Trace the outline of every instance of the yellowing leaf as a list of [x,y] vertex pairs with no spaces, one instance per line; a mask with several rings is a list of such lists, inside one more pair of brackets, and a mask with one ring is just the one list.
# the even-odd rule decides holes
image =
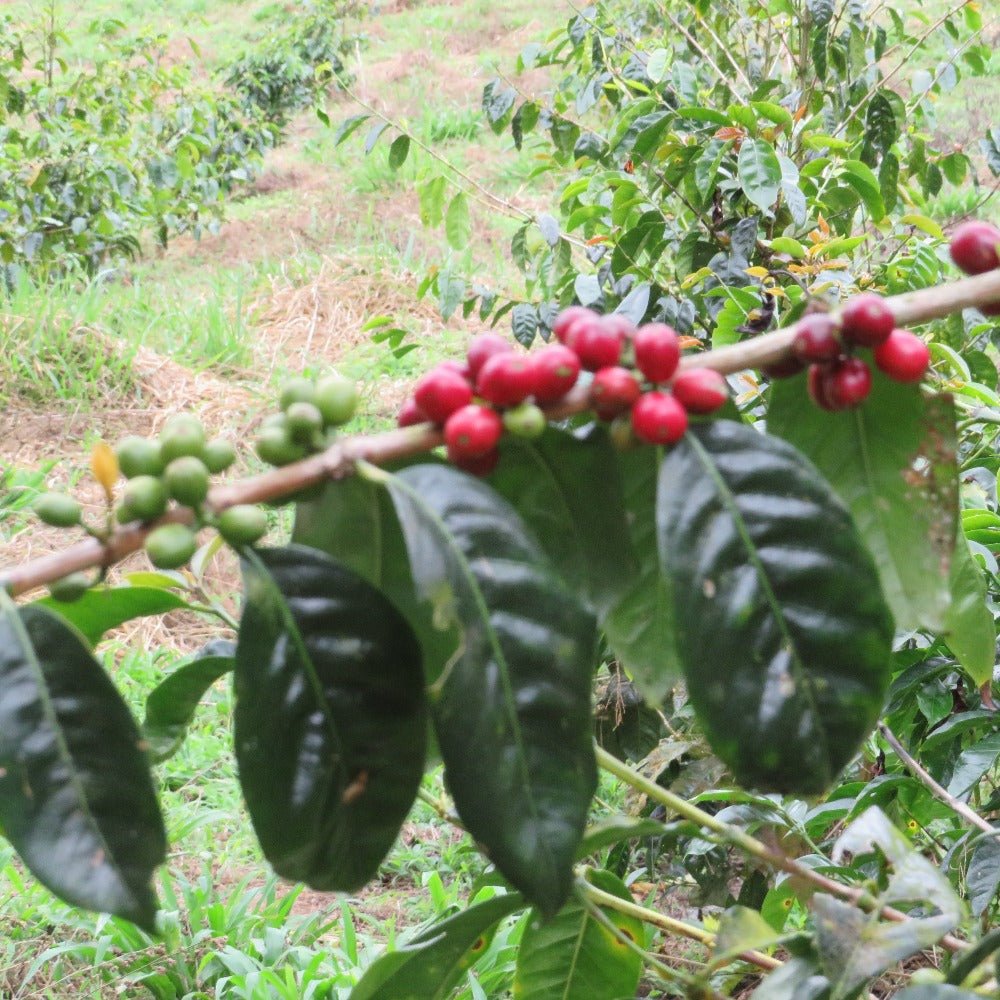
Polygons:
[[117,458],[113,449],[105,441],[100,441],[95,444],[91,454],[91,469],[95,477],[106,493],[110,497],[114,485],[119,477],[119,467]]
[[769,276],[769,272],[767,268],[760,266],[753,266],[745,269],[745,273],[750,276],[763,279]]

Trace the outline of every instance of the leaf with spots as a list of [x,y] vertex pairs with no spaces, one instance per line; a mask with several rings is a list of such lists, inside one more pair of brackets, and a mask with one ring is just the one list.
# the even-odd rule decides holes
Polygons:
[[656,516],[660,558],[672,582],[677,647],[693,704],[713,748],[741,783],[765,791],[813,795],[828,787],[874,726],[886,692],[893,629],[874,565],[845,507],[808,460],[785,442],[743,425],[721,420],[693,428],[661,465]]

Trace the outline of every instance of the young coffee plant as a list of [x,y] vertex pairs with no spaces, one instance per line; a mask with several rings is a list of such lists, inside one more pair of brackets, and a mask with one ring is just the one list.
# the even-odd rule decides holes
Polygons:
[[[524,354],[491,333],[419,379],[393,432],[342,437],[358,403],[354,385],[337,374],[289,381],[254,445],[271,470],[241,483],[210,485],[235,458],[228,441],[208,441],[198,420],[179,414],[157,437],[96,446],[90,465],[107,498],[104,516],[86,518],[71,495],[43,494],[35,506],[41,520],[90,537],[0,576],[0,826],[31,872],[63,899],[155,928],[157,904],[150,881],[168,846],[149,768],[178,746],[205,690],[229,673],[234,687],[233,744],[242,792],[263,853],[277,874],[325,891],[354,891],[375,877],[412,806],[425,768],[440,757],[450,800],[440,811],[469,832],[489,864],[491,888],[376,961],[353,986],[352,998],[448,997],[487,955],[497,927],[522,919],[512,986],[516,997],[620,998],[654,990],[729,996],[760,975],[759,996],[858,997],[885,971],[936,946],[948,957],[908,994],[938,1000],[996,990],[992,920],[1000,877],[990,816],[1000,805],[978,790],[1000,756],[991,691],[997,634],[985,576],[995,585],[996,493],[972,503],[963,481],[983,463],[994,468],[1000,397],[967,405],[930,364],[936,345],[905,329],[962,309],[1000,302],[999,231],[981,227],[955,234],[954,260],[977,276],[901,297],[860,296],[753,341],[703,353],[663,322],[642,324],[577,305],[554,318],[555,343]],[[91,651],[107,630],[133,617],[190,607],[168,574],[202,561],[194,530],[212,529],[240,555],[244,584],[241,617],[202,607],[236,629],[237,644],[188,661],[151,691],[140,726]],[[714,927],[674,919],[637,900],[626,884],[636,843],[647,845],[646,872],[684,871],[724,914]],[[109,586],[106,569],[141,546],[166,574],[141,586]],[[623,816],[592,813],[599,766],[631,787],[635,806]],[[274,547],[260,544],[269,523],[258,503],[294,503],[292,538]],[[663,959],[661,936],[689,937],[710,956],[693,967]],[[748,413],[766,406],[766,431],[735,406],[729,374]],[[761,368],[774,373],[766,401],[748,386]],[[17,604],[13,598],[45,583],[51,595]]]

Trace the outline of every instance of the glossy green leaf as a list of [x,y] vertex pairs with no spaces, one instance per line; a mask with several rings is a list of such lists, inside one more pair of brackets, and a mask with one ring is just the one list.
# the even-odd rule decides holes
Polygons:
[[885,217],[885,207],[881,193],[881,186],[877,177],[867,165],[860,161],[854,160],[841,161],[840,167],[846,182],[857,192],[869,213],[873,222],[880,222]]
[[[592,915],[580,900],[573,899],[551,920],[543,921],[533,912],[521,940],[514,977],[513,994],[520,1000],[615,1000],[634,995],[642,969],[642,957]],[[645,938],[641,921],[611,909],[601,908],[603,914],[619,932],[640,947]],[[632,901],[627,888],[617,876],[605,870],[592,870],[586,876],[595,887],[624,900]]]
[[843,505],[811,464],[785,442],[728,420],[697,426],[667,456],[661,468],[656,520],[661,560],[671,580],[674,597],[677,644],[692,701],[715,753],[731,768],[739,782],[765,791],[808,794],[823,791],[855,752],[876,721],[888,683],[892,625],[872,561]]
[[49,611],[38,607],[17,608],[0,594],[0,828],[35,877],[71,905],[117,914],[151,931],[157,906],[151,882],[154,869],[165,860],[166,838],[140,733],[120,694],[90,652],[80,635]]
[[448,206],[445,216],[445,232],[449,244],[454,250],[463,251],[467,249],[471,238],[471,221],[468,200],[465,194],[460,191],[452,199]]
[[721,916],[712,955],[712,966],[720,967],[732,961],[745,951],[764,948],[772,945],[781,935],[771,926],[758,911],[737,905],[727,909]]
[[457,637],[452,659],[432,691],[431,707],[449,786],[461,818],[502,874],[547,914],[559,909],[569,892],[572,865],[596,782],[590,719],[590,684],[595,655],[595,623],[577,596],[562,582],[515,510],[484,483],[443,465],[416,465],[393,475],[369,467],[364,473],[388,485],[406,540],[418,595],[433,608],[435,625]]
[[632,553],[624,511],[622,484],[614,451],[603,427],[592,426],[575,434],[549,427],[541,438],[531,441],[508,436],[502,443],[500,464],[490,479],[491,486],[514,506],[565,580],[582,585],[591,603],[601,614],[606,613],[636,571],[636,561]]
[[747,199],[754,205],[765,212],[770,210],[777,198],[781,183],[782,172],[780,163],[772,145],[764,140],[745,139],[740,149],[737,165],[737,172],[740,185]]
[[391,169],[398,170],[406,161],[409,152],[411,139],[406,133],[397,136],[391,144],[388,156],[388,163]]
[[201,656],[193,659],[179,666],[150,693],[146,702],[146,713],[142,728],[142,732],[154,760],[161,761],[175,753],[182,743],[188,727],[204,695],[215,682],[234,668],[233,656]]
[[663,573],[656,541],[655,509],[660,448],[641,447],[624,452],[619,458],[632,551],[638,567],[630,582],[613,605],[602,616],[601,621],[609,646],[650,703],[661,703],[681,673],[681,666],[676,652],[674,629],[674,604],[669,577]]
[[416,598],[406,545],[392,501],[384,489],[360,476],[352,476],[327,483],[318,498],[297,504],[292,541],[321,551],[349,567],[386,595],[404,615],[420,641],[426,682],[433,686],[454,651],[456,639],[454,634],[436,627],[431,616]]
[[957,507],[953,411],[949,399],[925,396],[917,386],[898,383],[875,371],[871,396],[858,408],[836,413],[822,411],[809,400],[803,375],[773,383],[767,421],[768,431],[790,442],[816,465],[851,510],[852,516],[879,569],[883,590],[900,630],[922,627],[938,631],[943,625],[949,604],[949,565],[955,538]]
[[444,1000],[451,995],[456,981],[484,950],[490,931],[502,920],[524,906],[524,899],[518,892],[492,897],[444,920],[435,922],[411,941],[394,951],[385,954],[371,965],[351,992],[350,1000]]
[[945,614],[943,636],[947,645],[962,667],[979,686],[992,679],[996,652],[996,626],[987,602],[986,581],[982,570],[972,554],[963,532],[959,529],[952,558],[949,578],[951,599]]
[[582,860],[607,847],[613,846],[627,840],[639,839],[644,840],[663,836],[666,831],[664,824],[656,820],[645,817],[613,816],[601,820],[587,828],[578,852],[578,858]]
[[235,749],[242,789],[261,847],[277,873],[321,890],[353,890],[370,879],[395,839],[415,797],[423,769],[426,733],[426,709],[419,646],[405,620],[383,595],[362,578],[319,551],[299,546],[250,552],[243,561],[246,598],[237,647],[235,670]]
[[967,888],[970,906],[973,916],[980,917],[993,902],[1000,887],[1000,843],[995,836],[988,834],[977,841],[970,857],[966,878]]
[[39,599],[34,605],[50,609],[75,626],[93,646],[97,644],[106,632],[136,618],[161,614],[190,607],[189,603],[177,594],[159,587],[139,586],[122,587],[100,587],[89,590],[78,600],[71,603],[60,602],[50,598]]

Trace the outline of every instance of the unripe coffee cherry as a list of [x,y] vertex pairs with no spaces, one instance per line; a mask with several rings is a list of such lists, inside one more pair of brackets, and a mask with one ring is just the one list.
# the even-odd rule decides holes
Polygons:
[[281,410],[287,410],[293,403],[300,402],[315,403],[315,384],[313,380],[302,376],[298,376],[289,379],[282,385],[279,398]]
[[203,451],[203,462],[210,473],[215,474],[221,473],[230,467],[236,459],[236,453],[233,444],[225,438],[216,438],[207,442]]
[[636,330],[633,341],[636,365],[645,377],[651,382],[660,383],[668,381],[675,374],[680,358],[680,347],[677,333],[670,327],[661,323],[651,323],[640,327]]
[[163,470],[164,464],[162,458],[160,444],[152,440],[134,435],[124,438],[115,449],[121,473],[128,479],[141,475],[159,475]]
[[729,397],[728,385],[723,375],[713,369],[705,368],[691,368],[677,374],[671,386],[674,397],[689,413],[709,414],[723,406]]
[[874,293],[867,292],[854,296],[848,300],[841,311],[841,330],[844,341],[866,347],[874,347],[883,342],[891,333],[894,328],[894,318],[892,310],[882,297]]
[[176,458],[187,456],[201,457],[205,442],[204,428],[198,419],[188,414],[177,414],[167,422],[160,435],[161,458],[164,466]]
[[986,222],[975,220],[963,223],[957,227],[951,237],[950,252],[954,263],[967,274],[975,275],[987,272],[1000,266],[1000,255],[997,250],[1000,245],[1000,229]]
[[65,493],[49,492],[38,497],[33,504],[33,510],[37,517],[46,524],[56,527],[72,527],[80,523],[82,512],[80,504],[72,497]]
[[645,393],[635,404],[632,410],[632,426],[637,437],[647,443],[661,445],[676,443],[685,434],[688,423],[687,414],[683,406],[670,394],[658,391]]
[[594,374],[589,393],[589,400],[597,415],[601,420],[610,421],[619,415],[629,411],[642,394],[640,383],[630,371],[620,366],[613,366],[601,369]]
[[164,473],[164,483],[170,496],[178,502],[186,506],[195,507],[201,504],[207,496],[209,485],[209,473],[203,462],[199,459],[192,456],[186,456],[174,460],[168,465]]
[[337,373],[333,373],[322,378],[316,383],[315,404],[321,415],[325,426],[334,427],[346,423],[354,416],[358,403],[357,387],[353,381]]
[[231,545],[238,547],[254,544],[267,532],[267,518],[265,512],[259,507],[252,505],[236,505],[225,510],[217,516],[216,526],[221,536]]
[[416,384],[414,394],[415,403],[431,422],[442,425],[452,413],[471,402],[473,394],[471,386],[462,375],[448,367],[439,365],[423,376]]
[[907,383],[920,381],[928,369],[930,362],[930,353],[926,344],[917,336],[907,330],[894,330],[887,339],[874,350],[874,360],[879,369],[895,381]]
[[182,524],[168,524],[156,528],[147,538],[145,544],[148,557],[155,567],[163,569],[177,569],[187,563],[194,554],[197,544],[194,532]]
[[138,476],[128,481],[123,490],[120,503],[121,510],[128,513],[128,519],[147,521],[155,520],[165,512],[168,498],[166,490],[160,479],[152,476]]
[[503,431],[503,422],[495,410],[475,404],[471,404],[454,412],[445,423],[444,433],[449,459],[456,462],[482,457],[495,450]]
[[561,344],[551,344],[528,355],[534,371],[534,395],[536,402],[543,404],[555,402],[563,398],[577,382],[581,369],[580,360],[574,351]]
[[503,416],[504,428],[513,435],[529,440],[538,438],[544,433],[547,426],[547,419],[543,411],[533,403],[526,402],[506,411]]
[[813,313],[805,316],[799,321],[792,347],[793,354],[802,362],[822,362],[835,360],[841,354],[841,344],[837,336],[837,322],[826,313]]
[[528,357],[510,352],[494,354],[485,361],[476,379],[476,391],[479,396],[499,407],[508,407],[517,405],[533,394],[535,386],[535,367]]

